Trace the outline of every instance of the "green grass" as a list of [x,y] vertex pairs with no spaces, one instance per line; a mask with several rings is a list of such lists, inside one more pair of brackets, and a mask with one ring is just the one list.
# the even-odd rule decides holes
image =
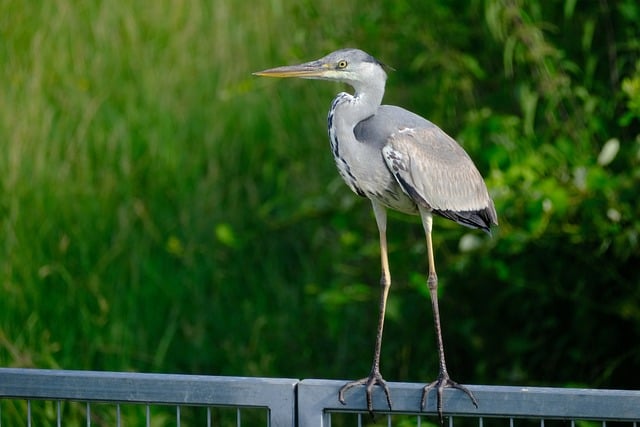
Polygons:
[[[0,360],[2,365],[84,369],[151,370],[260,375],[276,372],[274,365],[290,365],[264,350],[273,339],[295,349],[302,330],[288,343],[291,310],[301,316],[307,304],[300,301],[317,276],[309,242],[299,238],[298,224],[308,219],[317,223],[344,188],[325,194],[335,175],[326,142],[323,117],[334,89],[295,83],[288,89],[254,78],[251,72],[273,64],[272,55],[292,49],[286,36],[294,26],[276,5],[259,3],[237,8],[223,2],[137,2],[77,4],[68,0],[42,5],[3,4],[3,16],[13,16],[12,25],[3,27],[2,68],[3,95],[0,102],[3,149],[0,164],[2,176],[2,278],[3,300]],[[301,100],[281,95],[284,90],[310,100],[304,110],[295,107]],[[305,162],[308,157],[321,159],[314,166]],[[287,123],[304,123],[290,129]]]

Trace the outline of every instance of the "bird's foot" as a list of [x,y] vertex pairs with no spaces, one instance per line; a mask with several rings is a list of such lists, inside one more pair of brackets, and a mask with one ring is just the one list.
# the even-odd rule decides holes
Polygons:
[[344,406],[346,403],[344,396],[345,392],[352,388],[363,385],[366,387],[365,390],[367,406],[369,412],[373,417],[373,412],[372,395],[374,386],[377,385],[384,391],[389,409],[391,409],[392,405],[389,388],[386,382],[377,370],[372,370],[371,374],[367,377],[346,384],[340,388],[338,395],[338,399]]
[[421,404],[421,409],[425,410],[427,398],[430,391],[435,388],[437,393],[437,410],[441,425],[443,425],[443,410],[442,399],[444,388],[454,388],[463,391],[470,399],[476,408],[478,407],[478,403],[473,393],[464,386],[450,379],[449,375],[445,372],[441,372],[436,380],[431,383],[426,385],[423,389]]

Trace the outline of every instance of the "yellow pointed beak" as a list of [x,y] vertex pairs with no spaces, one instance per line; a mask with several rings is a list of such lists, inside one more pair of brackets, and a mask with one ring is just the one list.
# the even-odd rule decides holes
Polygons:
[[287,66],[283,66],[256,72],[252,75],[258,76],[282,78],[298,77],[303,78],[323,78],[329,69],[327,65],[318,61],[313,61],[297,65]]

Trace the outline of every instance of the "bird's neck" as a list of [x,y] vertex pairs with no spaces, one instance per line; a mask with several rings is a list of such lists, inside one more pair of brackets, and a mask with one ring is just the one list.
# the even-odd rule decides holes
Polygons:
[[338,115],[342,125],[353,129],[360,122],[376,114],[377,110],[381,103],[384,93],[384,82],[381,84],[371,84],[354,86],[355,91],[354,95],[342,93],[335,99],[332,107],[340,110]]

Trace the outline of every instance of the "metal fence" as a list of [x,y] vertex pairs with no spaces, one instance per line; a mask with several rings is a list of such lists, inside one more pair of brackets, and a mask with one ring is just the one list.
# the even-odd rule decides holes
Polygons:
[[[418,426],[439,424],[435,411],[435,396],[429,396],[425,413],[418,410],[423,385],[411,383],[389,383],[395,408],[388,412],[382,393],[374,393],[374,408],[380,408],[373,420],[365,409],[364,392],[358,388],[349,392],[346,406],[337,402],[337,391],[344,382],[332,380],[226,377],[205,376],[0,368],[0,427],[12,425],[19,419],[24,426],[59,426],[76,425],[97,426],[179,426],[183,425],[222,426],[258,425],[314,427],[376,425]],[[465,395],[454,390],[444,390],[444,406],[449,426],[541,426],[619,426],[640,427],[640,391],[488,386],[469,386],[479,401],[479,408],[473,407]]]
[[[144,423],[138,425],[181,425],[188,413],[191,420],[200,418],[205,425],[241,425],[245,413],[252,424],[261,419],[261,425],[292,427],[295,417],[295,391],[298,379],[281,379],[161,374],[0,368],[0,426],[4,427],[3,418],[15,417],[17,411],[24,410],[25,425],[44,425],[43,417],[52,418],[58,426],[76,423],[79,417],[84,417],[86,426],[101,425],[129,425],[132,419],[143,419]],[[79,407],[71,407],[68,402],[81,402]]]
[[[483,427],[494,425],[509,427],[516,425],[550,426],[552,421],[566,421],[557,425],[573,425],[581,421],[595,421],[602,427],[616,421],[635,427],[640,427],[640,391],[526,387],[488,386],[469,386],[480,404],[476,409],[466,395],[455,390],[445,390],[443,400],[445,411],[449,418],[449,425],[473,425]],[[366,404],[363,392],[352,392],[348,396],[346,407],[337,402],[336,393],[343,382],[323,380],[303,380],[297,385],[299,426],[330,426],[336,417],[345,412],[357,414],[351,417],[355,426],[367,422],[371,417],[363,410]],[[379,417],[381,425],[393,425],[396,418],[407,425],[418,425],[424,423],[439,424],[435,412],[435,392],[430,393],[427,403],[427,414],[418,412],[423,384],[407,383],[391,383],[390,387],[395,410]],[[383,393],[374,394],[374,408],[386,408],[386,403]],[[411,417],[396,417],[400,414],[407,414]],[[404,421],[414,418],[415,422]]]

